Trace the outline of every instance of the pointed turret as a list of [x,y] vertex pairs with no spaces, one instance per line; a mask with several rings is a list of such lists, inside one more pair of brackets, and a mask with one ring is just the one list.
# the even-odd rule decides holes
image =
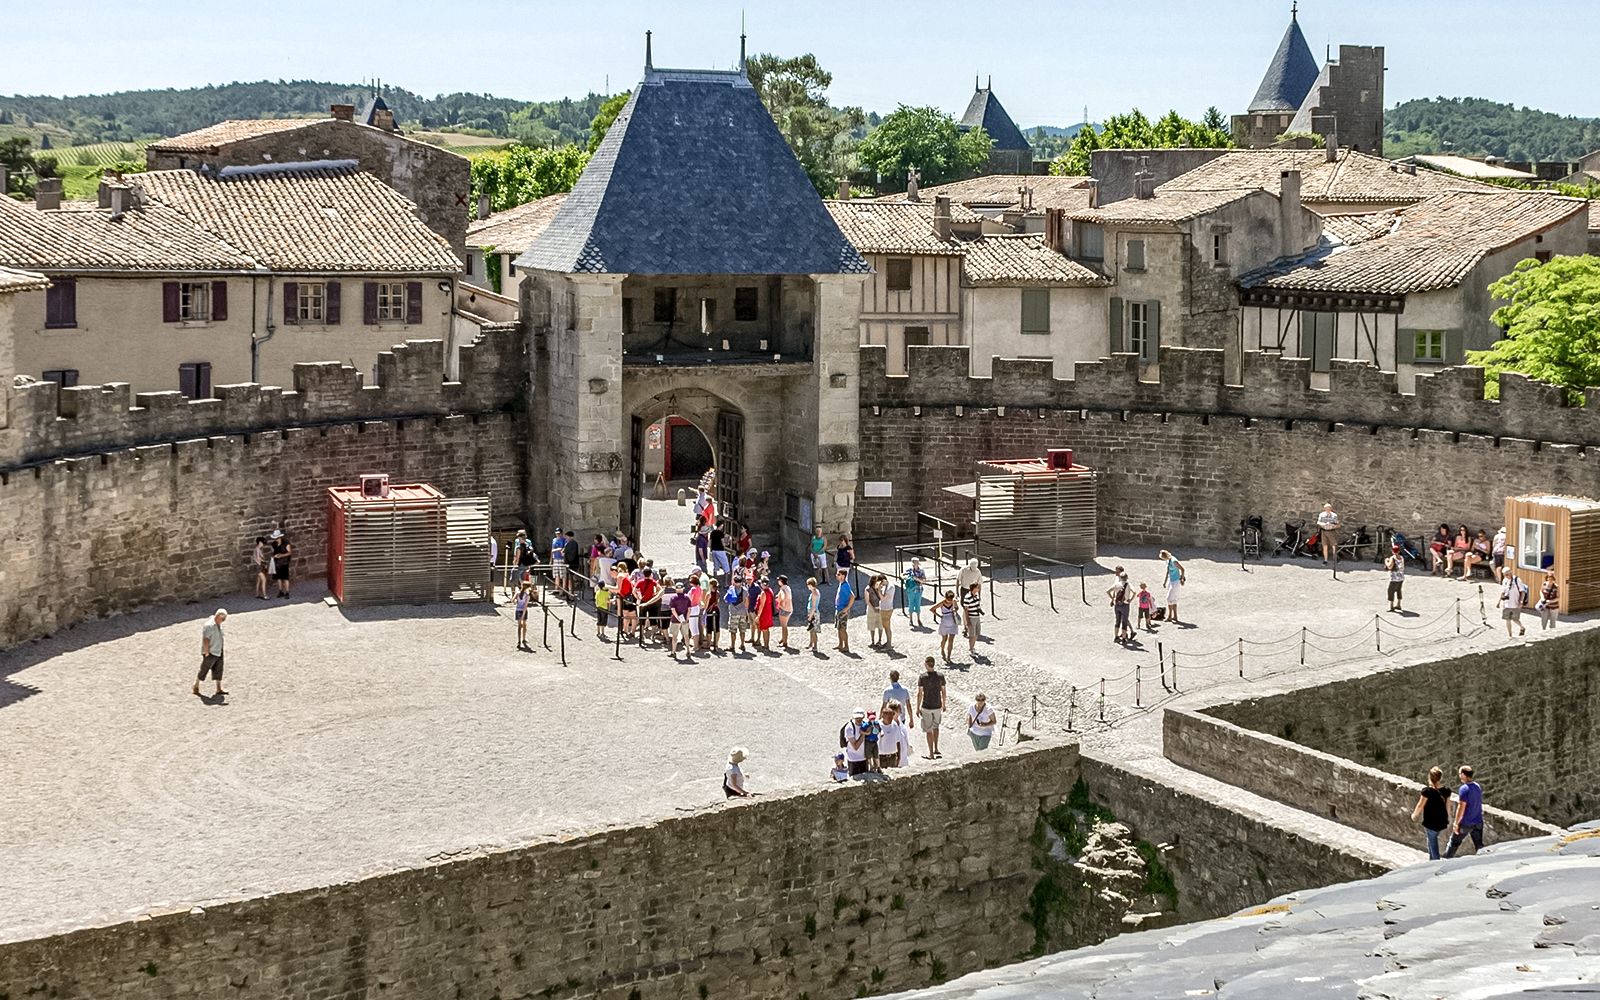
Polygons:
[[994,141],[994,150],[1030,150],[1030,144],[988,86],[978,88],[975,77],[975,92],[959,124],[965,129],[981,126]]
[[1297,12],[1292,12],[1291,21],[1248,109],[1249,113],[1279,111],[1295,111],[1299,109],[1315,82],[1319,71],[1319,67],[1298,25]]

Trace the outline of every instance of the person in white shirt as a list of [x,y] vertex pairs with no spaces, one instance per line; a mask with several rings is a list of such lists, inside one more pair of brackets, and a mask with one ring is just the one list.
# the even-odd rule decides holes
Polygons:
[[747,789],[744,774],[740,765],[747,759],[748,753],[745,748],[736,747],[731,750],[724,775],[723,786],[726,798],[749,797],[755,794]]
[[879,760],[882,767],[897,768],[906,766],[911,756],[911,748],[909,732],[906,725],[899,720],[901,715],[898,704],[891,704],[884,709],[879,740]]
[[842,733],[845,743],[844,749],[848,773],[852,777],[866,773],[867,767],[863,726],[865,722],[865,709],[855,709],[851,721],[845,725]]
[[776,616],[780,630],[780,645],[782,649],[787,650],[791,649],[789,641],[789,628],[794,609],[793,594],[788,582],[787,576],[780,574],[778,578],[778,586],[775,591],[775,608]]
[[996,720],[994,710],[987,705],[985,693],[978,693],[968,711],[969,734],[975,749],[981,751],[987,748],[994,732]]
[[1337,552],[1337,537],[1340,520],[1331,503],[1325,503],[1316,519],[1323,562],[1326,564],[1330,558],[1336,558]]
[[1502,609],[1502,617],[1506,625],[1508,637],[1512,636],[1512,625],[1517,625],[1519,635],[1525,634],[1525,629],[1520,620],[1522,610],[1526,605],[1529,594],[1526,585],[1522,583],[1515,572],[1508,572],[1505,577],[1497,604]]
[[1494,575],[1497,582],[1503,582],[1504,576],[1508,566],[1505,560],[1507,549],[1507,537],[1506,528],[1502,524],[1493,537],[1491,548],[1491,564]]

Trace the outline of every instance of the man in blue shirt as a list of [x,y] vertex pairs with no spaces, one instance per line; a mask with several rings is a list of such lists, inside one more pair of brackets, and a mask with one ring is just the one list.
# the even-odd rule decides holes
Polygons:
[[1473,778],[1473,767],[1463,764],[1457,771],[1461,784],[1457,791],[1458,803],[1452,831],[1444,857],[1452,859],[1469,835],[1473,843],[1475,853],[1483,849],[1483,793],[1481,787]]
[[849,571],[841,568],[836,574],[838,583],[835,602],[835,622],[837,630],[837,650],[848,654],[848,621],[855,599],[855,595],[849,581]]

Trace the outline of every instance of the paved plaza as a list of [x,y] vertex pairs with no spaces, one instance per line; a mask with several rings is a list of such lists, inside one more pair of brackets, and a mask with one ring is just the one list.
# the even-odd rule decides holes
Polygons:
[[[484,605],[347,611],[324,604],[322,585],[307,581],[290,602],[240,596],[91,622],[0,655],[0,879],[0,941],[263,892],[311,886],[481,850],[707,808],[721,803],[720,774],[728,747],[746,746],[751,787],[769,793],[824,783],[840,729],[854,706],[875,707],[891,667],[912,679],[937,639],[897,618],[894,652],[869,650],[863,622],[854,622],[851,656],[834,653],[832,627],[824,627],[823,652],[728,653],[676,664],[659,648],[623,647],[620,662],[581,612],[566,639],[567,665],[542,647],[539,615],[530,630],[536,652],[516,652],[509,608]],[[972,695],[983,689],[1013,729],[987,753],[1006,752],[1020,717],[1030,735],[1065,737],[1065,698],[1156,661],[1156,642],[1196,655],[1180,682],[1189,703],[1507,642],[1503,629],[1477,626],[1477,587],[1418,575],[1407,581],[1407,618],[1383,616],[1417,633],[1405,650],[1367,652],[1374,612],[1384,609],[1384,575],[1368,562],[1339,575],[1311,562],[1239,564],[1226,553],[1190,555],[1182,611],[1193,627],[1164,627],[1132,651],[1112,644],[1106,567],[1120,562],[1154,587],[1160,570],[1151,550],[1105,552],[1087,580],[1090,607],[1080,602],[1076,573],[1055,581],[1058,612],[1049,610],[1042,581],[1029,582],[1027,606],[1007,570],[994,590],[999,605],[976,663],[965,656],[946,673],[955,699],[943,732],[947,761],[916,760],[912,769],[956,765],[974,754],[959,721]],[[1126,680],[1118,680],[1105,725],[1083,704],[1072,721],[1087,748],[1132,760],[1158,760],[1159,712],[1135,710]],[[229,608],[225,704],[191,696],[201,624],[218,603]],[[1328,635],[1356,631],[1307,660],[1266,645],[1246,657],[1246,680],[1239,681],[1235,658],[1199,653],[1296,634],[1304,623]],[[1145,678],[1144,708],[1165,696],[1158,670]],[[1454,635],[1454,601],[1465,597],[1467,635]],[[1035,695],[1047,706],[1034,721]],[[869,565],[886,553],[863,551]]]

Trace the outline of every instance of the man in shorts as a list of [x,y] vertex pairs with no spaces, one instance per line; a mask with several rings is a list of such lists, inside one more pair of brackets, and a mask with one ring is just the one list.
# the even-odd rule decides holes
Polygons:
[[684,583],[679,582],[675,585],[673,596],[668,600],[667,605],[670,615],[669,638],[669,647],[672,657],[677,660],[680,643],[692,658],[693,650],[689,624],[689,612],[692,603],[686,591]]
[[849,581],[849,570],[840,568],[836,573],[837,583],[834,618],[837,632],[837,641],[836,650],[849,654],[848,629],[849,617],[855,601],[855,595]]
[[924,731],[928,747],[928,759],[939,758],[939,731],[946,699],[946,688],[945,679],[936,669],[934,658],[930,656],[925,658],[925,672],[917,681],[917,701],[918,717]]
[[1521,581],[1515,572],[1506,574],[1497,605],[1501,608],[1502,616],[1506,626],[1508,637],[1512,637],[1513,624],[1517,627],[1519,636],[1525,634],[1525,628],[1521,621],[1522,609],[1526,606],[1529,595],[1528,588]]
[[550,544],[550,556],[552,583],[558,592],[566,592],[566,567],[565,552],[567,540],[561,528],[556,528]]
[[1340,520],[1331,503],[1325,503],[1316,519],[1322,558],[1324,564],[1337,555],[1337,539]]
[[222,626],[228,616],[228,611],[219,608],[208,623],[203,626],[201,651],[202,661],[198,676],[192,688],[193,694],[200,696],[200,683],[210,676],[215,682],[216,688],[214,696],[219,697],[227,695],[222,686],[222,680],[224,665],[224,639]]

